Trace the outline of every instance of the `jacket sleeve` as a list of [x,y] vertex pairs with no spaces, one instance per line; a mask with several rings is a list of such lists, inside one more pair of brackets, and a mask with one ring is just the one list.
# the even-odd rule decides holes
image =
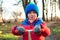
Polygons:
[[17,29],[16,31],[16,27],[18,26],[13,26],[12,29],[12,34],[13,34],[18,36],[19,34]]
[[44,22],[40,25],[42,26],[41,30],[41,34],[45,37],[49,36],[50,34],[50,29],[47,27],[45,22]]

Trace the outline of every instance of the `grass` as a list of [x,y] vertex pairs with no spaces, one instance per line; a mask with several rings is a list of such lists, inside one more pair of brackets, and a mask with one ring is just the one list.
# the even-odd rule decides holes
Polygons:
[[5,23],[5,25],[0,25],[0,40],[17,40],[18,38],[16,36],[11,33],[11,28],[15,25],[21,24],[18,22],[14,22],[16,23]]
[[60,40],[60,26],[57,26],[51,29],[52,33],[54,36],[56,40]]
[[3,31],[3,33],[10,33],[11,32],[11,28],[15,25],[21,24],[17,22],[14,23],[7,23],[4,25],[0,25],[0,31]]
[[16,40],[19,39],[15,36],[11,34],[7,34],[9,33],[5,34],[0,34],[0,40]]
[[[0,25],[0,40],[17,40],[19,38],[17,37],[11,33],[11,30],[12,26],[20,24],[19,22],[14,22],[16,23],[7,23],[4,25]],[[60,23],[58,27],[57,25],[55,28],[55,25],[53,25],[54,27],[51,27],[51,30],[54,35],[59,37],[60,39]]]
[[53,29],[52,30],[53,34],[58,35],[60,38],[60,26],[57,27]]

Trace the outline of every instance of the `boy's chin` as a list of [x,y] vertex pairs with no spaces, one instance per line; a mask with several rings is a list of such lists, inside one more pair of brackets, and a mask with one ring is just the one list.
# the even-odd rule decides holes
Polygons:
[[37,20],[35,18],[31,18],[31,20]]
[[30,20],[36,20],[38,18],[32,17],[30,18],[28,19]]

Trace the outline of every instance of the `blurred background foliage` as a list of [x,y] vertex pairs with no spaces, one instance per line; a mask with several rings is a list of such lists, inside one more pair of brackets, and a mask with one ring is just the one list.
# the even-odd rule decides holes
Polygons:
[[[24,12],[25,7],[28,3],[33,2],[38,6],[41,14],[40,16],[39,15],[39,19],[41,15],[41,19],[42,17],[42,19],[47,22],[47,25],[51,30],[52,37],[53,35],[55,39],[56,37],[56,40],[60,40],[60,0],[0,0],[0,40],[18,40],[18,37],[20,36],[16,36],[11,33],[11,29],[14,25],[18,25],[19,24],[25,19],[25,15],[22,14],[26,14]],[[8,1],[9,3],[5,2]],[[13,3],[13,1],[14,1],[14,2]],[[11,2],[12,3],[10,3],[10,2]],[[5,4],[6,3],[8,4]],[[7,5],[7,6],[6,7],[6,5]],[[9,5],[9,6],[8,7],[8,5]],[[12,7],[13,7],[13,8],[12,9]],[[9,11],[8,12],[8,10],[9,10]]]

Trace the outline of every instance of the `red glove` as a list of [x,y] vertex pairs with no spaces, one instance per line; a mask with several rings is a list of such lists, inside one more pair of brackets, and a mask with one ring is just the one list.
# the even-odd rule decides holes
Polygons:
[[46,37],[47,36],[51,35],[50,34],[50,29],[47,27],[45,22],[44,21],[41,25],[41,34]]

